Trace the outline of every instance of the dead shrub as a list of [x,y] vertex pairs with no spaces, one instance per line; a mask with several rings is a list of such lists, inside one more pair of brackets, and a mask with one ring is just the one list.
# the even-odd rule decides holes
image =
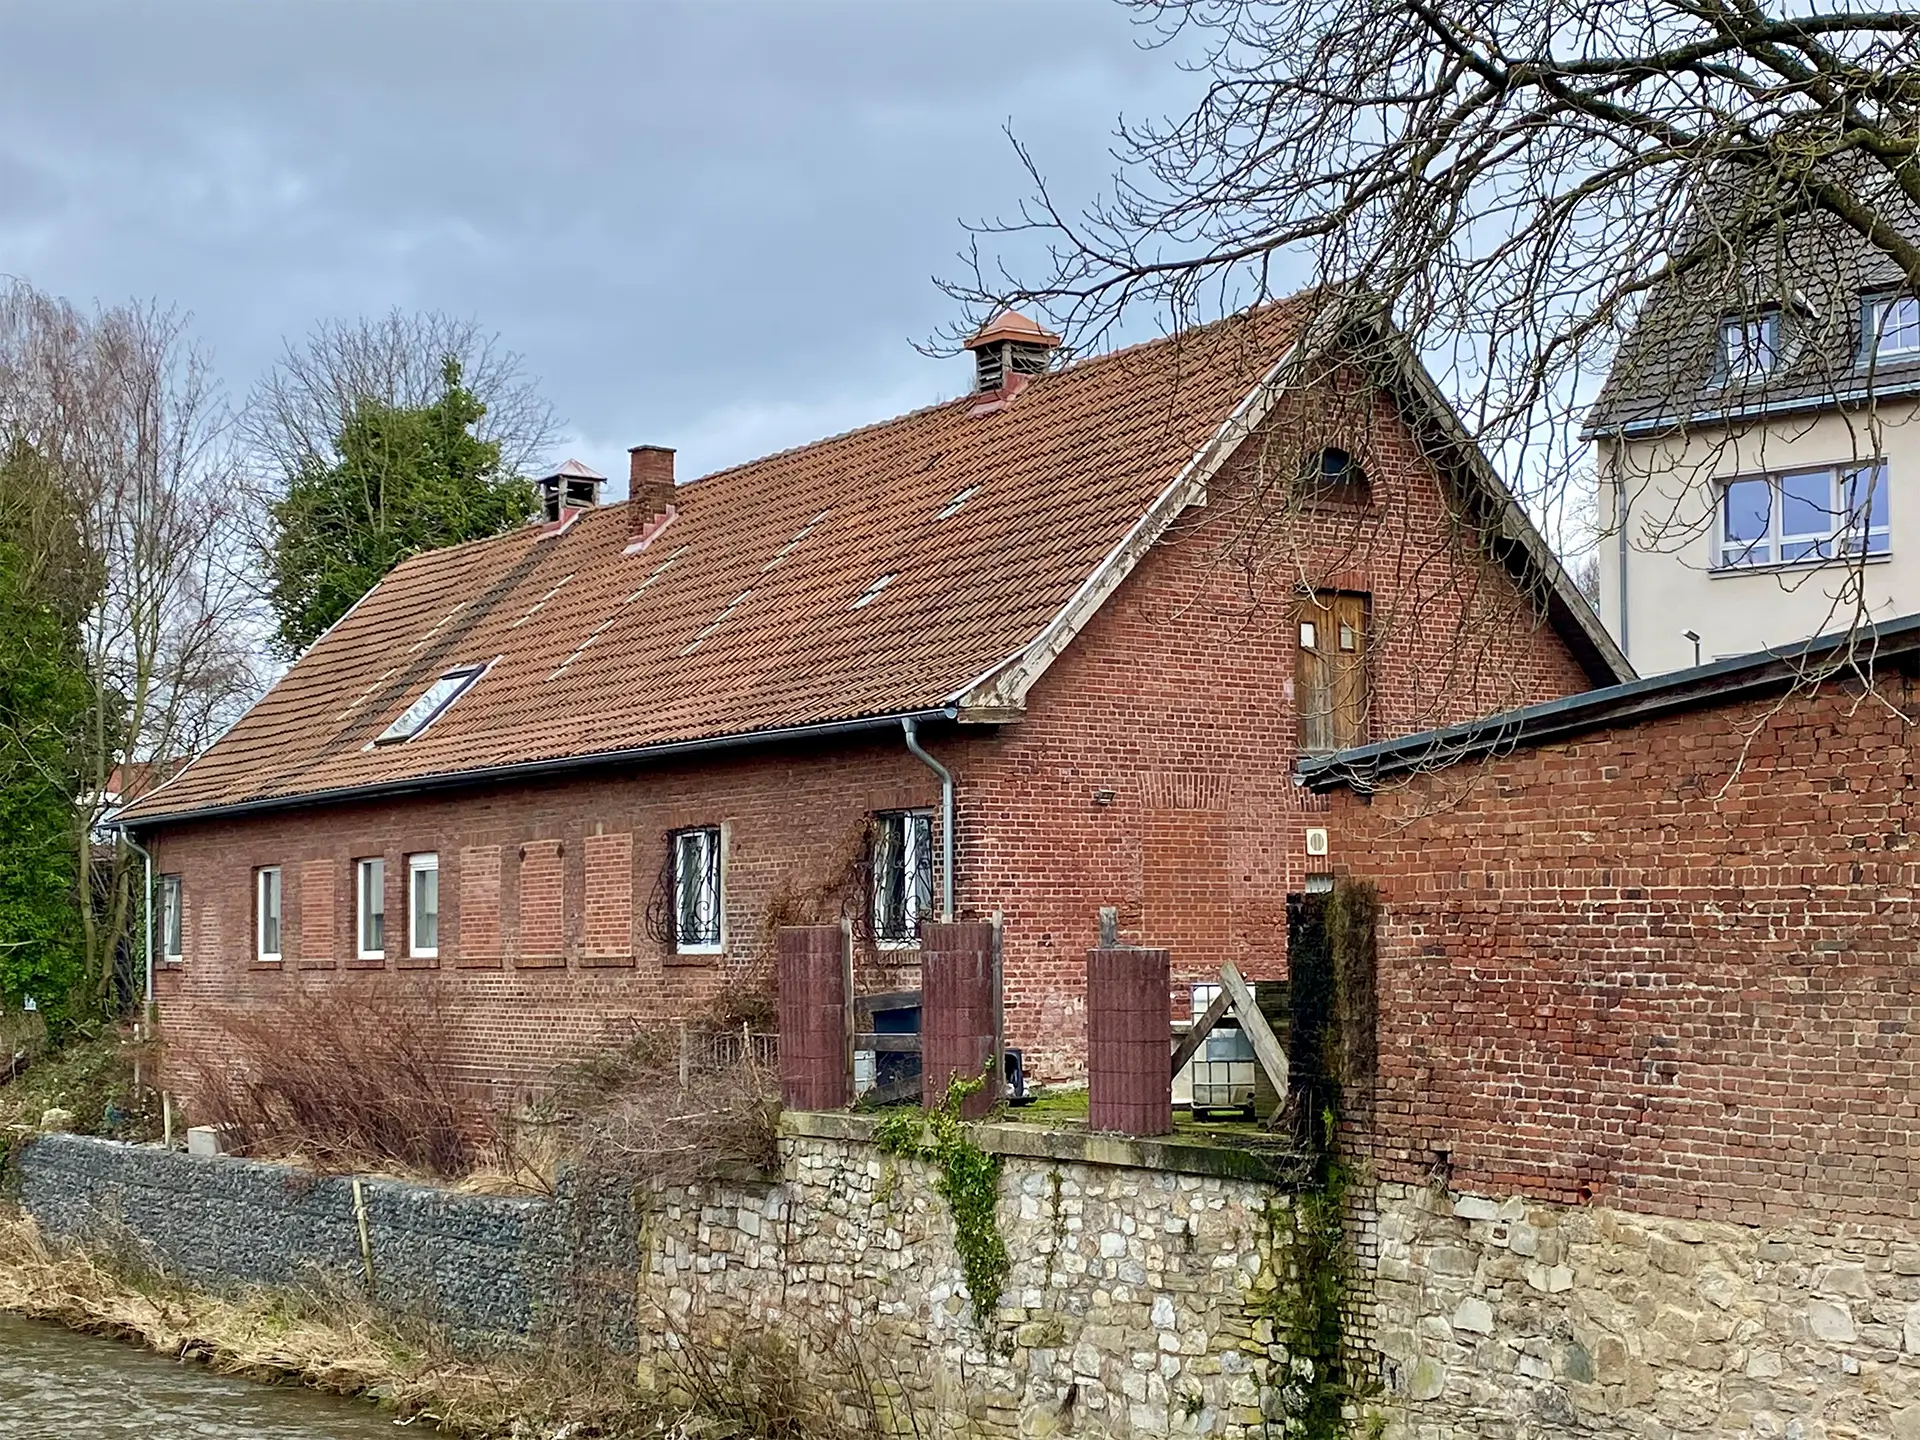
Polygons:
[[453,1047],[446,1025],[431,1008],[374,997],[333,996],[298,998],[273,1007],[225,1012],[216,1019],[226,1038],[224,1047],[198,1047],[188,1067],[195,1119],[224,1128],[232,1148],[253,1155],[295,1156],[326,1170],[394,1169],[440,1179],[457,1179],[476,1168],[494,1146],[498,1128],[453,1078]]

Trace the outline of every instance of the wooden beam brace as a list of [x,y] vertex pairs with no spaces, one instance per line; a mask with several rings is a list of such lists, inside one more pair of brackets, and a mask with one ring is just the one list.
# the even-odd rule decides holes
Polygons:
[[1194,1056],[1209,1034],[1225,1016],[1232,1003],[1232,997],[1223,985],[1173,1053],[1171,1074],[1176,1077]]
[[1223,994],[1231,995],[1233,1007],[1243,1029],[1248,1036],[1259,1062],[1267,1072],[1281,1102],[1285,1102],[1288,1092],[1289,1067],[1285,1051],[1258,1008],[1251,990],[1234,965],[1230,962],[1221,967]]

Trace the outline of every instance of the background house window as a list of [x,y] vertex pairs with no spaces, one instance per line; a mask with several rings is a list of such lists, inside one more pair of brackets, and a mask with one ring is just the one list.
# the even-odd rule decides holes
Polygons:
[[718,952],[722,943],[722,832],[717,826],[677,830],[671,835],[673,878],[672,892],[675,946],[680,953]]
[[1884,460],[1865,463],[1819,467],[1731,479],[1721,486],[1715,568],[1735,568],[1827,560],[1849,555],[1882,555],[1891,553],[1887,469]]
[[1912,296],[1882,297],[1868,303],[1868,350],[1875,358],[1920,353],[1920,299]]
[[1355,594],[1320,594],[1303,603],[1299,623],[1299,642],[1296,654],[1295,700],[1299,721],[1299,741],[1302,751],[1311,753],[1338,750],[1365,743],[1368,729],[1367,636],[1367,596]]
[[160,914],[161,952],[164,960],[173,961],[182,959],[184,935],[182,877],[178,875],[162,875],[160,882]]
[[930,811],[886,811],[874,815],[871,918],[874,937],[883,944],[917,944],[921,919],[932,912],[932,817]]
[[278,962],[282,957],[282,887],[280,867],[264,867],[256,870],[256,919],[257,959],[266,962]]
[[432,958],[438,955],[439,873],[437,853],[425,853],[408,856],[409,886],[409,954],[414,957]]
[[1780,353],[1781,328],[1779,311],[1775,310],[1755,316],[1731,316],[1723,319],[1720,326],[1719,373],[1724,380],[1736,381],[1766,374],[1776,367]]
[[360,958],[369,959],[384,958],[384,858],[374,857],[359,860],[356,865],[357,917],[357,947]]

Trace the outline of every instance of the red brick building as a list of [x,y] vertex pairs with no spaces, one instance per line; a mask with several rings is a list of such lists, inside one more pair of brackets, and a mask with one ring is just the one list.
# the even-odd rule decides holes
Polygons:
[[849,917],[859,938],[856,981],[864,991],[912,980],[919,915],[1004,913],[1008,1036],[1040,1074],[1071,1073],[1084,1043],[1083,967],[1100,906],[1119,906],[1127,937],[1167,945],[1196,977],[1231,957],[1256,978],[1284,967],[1284,896],[1323,866],[1305,847],[1328,802],[1295,786],[1296,755],[1575,692],[1628,673],[1604,631],[1418,369],[1370,311],[1306,297],[1159,342],[1062,366],[1040,327],[1008,316],[974,338],[978,385],[962,398],[676,487],[670,450],[636,448],[628,504],[596,507],[597,476],[571,465],[545,483],[546,515],[517,533],[407,560],[322,638],[223,739],[124,815],[162,876],[157,1002],[173,1050],[218,1044],[222,1015],[306,991],[436,1007],[457,1030],[473,1078],[535,1084],[554,1060],[764,979],[777,925]]
[[1309,787],[1332,794],[1341,869],[1380,886],[1378,1070],[1374,1146],[1383,1180],[1751,1224],[1814,1219],[1827,1226],[1920,1219],[1920,983],[1912,721],[1920,695],[1920,618],[1910,617],[1794,652],[1726,661],[1304,763]]

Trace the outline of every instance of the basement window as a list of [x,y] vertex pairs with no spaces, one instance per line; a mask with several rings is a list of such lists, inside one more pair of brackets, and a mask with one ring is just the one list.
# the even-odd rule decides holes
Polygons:
[[866,588],[852,603],[850,608],[855,609],[863,608],[872,602],[897,576],[896,572],[882,575],[869,584]]
[[469,689],[487,667],[481,663],[449,670],[432,684],[375,739],[375,744],[399,743],[412,739],[423,731]]
[[932,912],[932,816],[930,811],[886,811],[875,813],[872,834],[872,873],[871,920],[873,936],[883,947],[910,947],[918,944],[921,920]]

